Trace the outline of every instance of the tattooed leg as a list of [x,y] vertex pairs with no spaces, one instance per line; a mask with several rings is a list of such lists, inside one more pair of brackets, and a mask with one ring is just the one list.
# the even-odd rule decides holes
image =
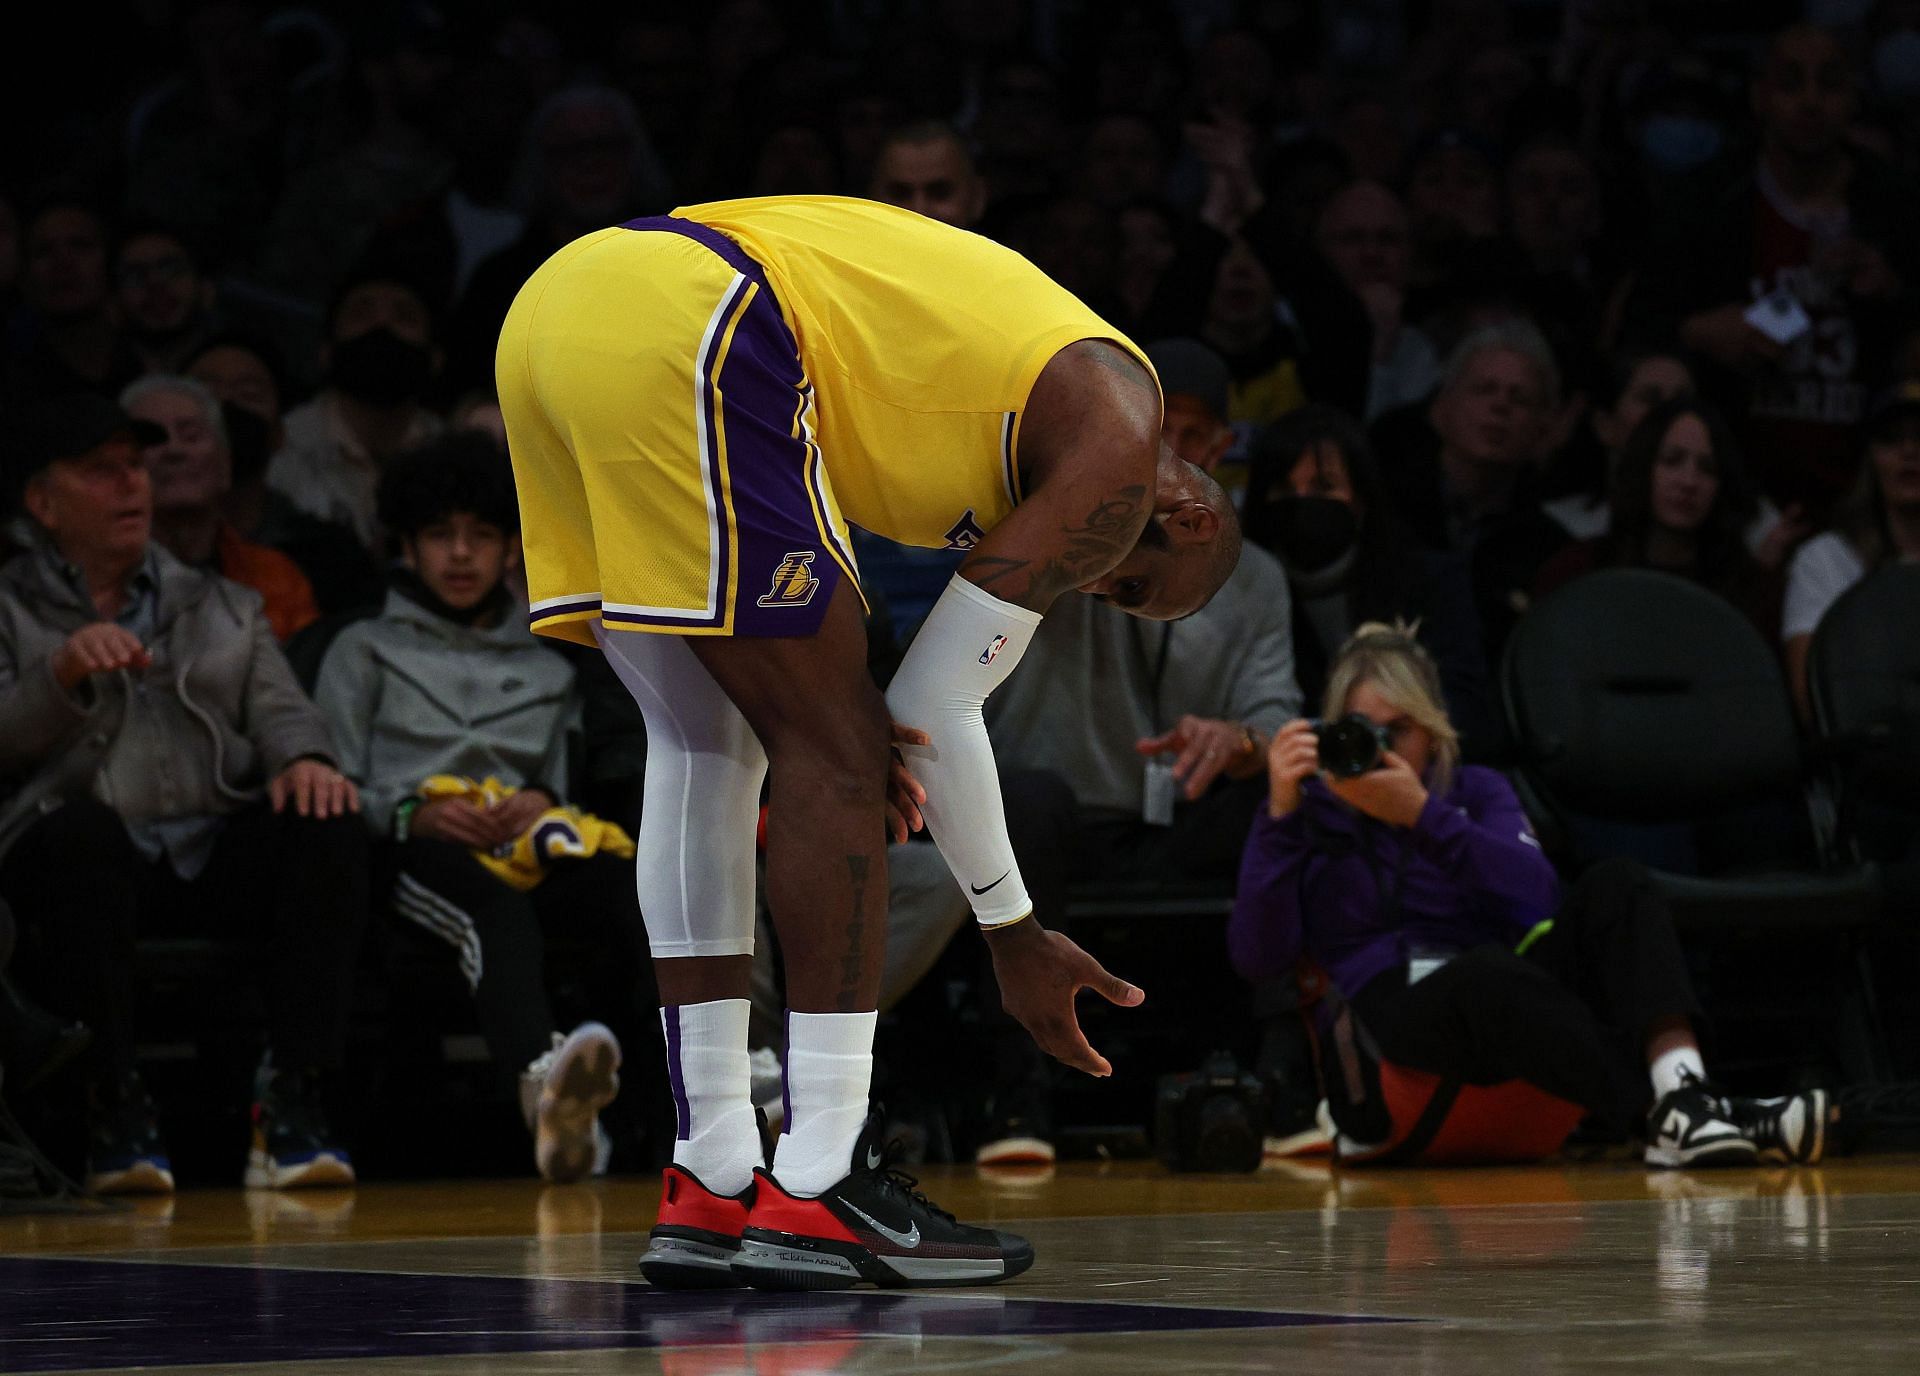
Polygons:
[[883,804],[890,756],[890,733],[885,704],[866,671],[865,635],[857,592],[842,583],[817,636],[791,639],[695,638],[688,642],[761,739],[769,758],[768,898],[785,965],[788,1007],[797,1012],[852,1012],[876,1009],[884,958],[887,882]]

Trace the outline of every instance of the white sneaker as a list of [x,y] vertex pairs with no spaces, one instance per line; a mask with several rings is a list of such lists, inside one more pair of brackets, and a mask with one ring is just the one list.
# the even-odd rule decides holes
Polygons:
[[569,1183],[605,1172],[611,1145],[597,1116],[618,1094],[621,1048],[612,1031],[599,1022],[587,1022],[565,1037],[555,1032],[552,1048],[533,1061],[521,1075],[522,1110],[534,1134],[536,1163],[542,1177],[553,1183]]

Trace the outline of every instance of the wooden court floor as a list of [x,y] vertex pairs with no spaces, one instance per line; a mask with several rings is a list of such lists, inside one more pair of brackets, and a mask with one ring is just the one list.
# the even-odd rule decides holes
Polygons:
[[967,1167],[929,1170],[924,1187],[963,1216],[1014,1225],[1034,1239],[1040,1260],[1028,1275],[994,1289],[793,1296],[660,1294],[639,1280],[635,1266],[656,1206],[657,1182],[626,1179],[560,1189],[522,1181],[376,1185],[325,1196],[190,1192],[117,1215],[0,1217],[0,1372],[345,1373],[492,1376],[496,1373],[667,1373],[671,1376],[786,1376],[830,1372],[1222,1373],[1301,1369],[1326,1373],[1581,1373],[1781,1370],[1810,1365],[1826,1373],[1920,1373],[1920,1157],[1842,1159],[1817,1169],[1672,1174],[1616,1162],[1520,1169],[1341,1173],[1307,1164],[1240,1177],[1173,1177],[1149,1165],[1077,1165],[990,1178]]

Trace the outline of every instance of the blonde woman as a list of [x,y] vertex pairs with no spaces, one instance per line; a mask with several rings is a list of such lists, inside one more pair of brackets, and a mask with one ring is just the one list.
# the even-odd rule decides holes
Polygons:
[[[1665,903],[1635,863],[1616,859],[1591,868],[1564,894],[1511,787],[1498,772],[1459,763],[1459,739],[1443,708],[1436,666],[1405,624],[1368,623],[1355,631],[1330,670],[1322,721],[1295,720],[1278,732],[1269,749],[1270,802],[1250,831],[1229,938],[1235,965],[1249,979],[1290,976],[1304,959],[1323,971],[1390,1062],[1474,1085],[1522,1079],[1625,1130],[1644,1123],[1649,1165],[1679,1167],[1817,1160],[1823,1151],[1827,1104],[1823,1091],[1770,1100],[1731,1099],[1709,1086],[1693,1026],[1699,1012]],[[1342,1134],[1358,1144],[1382,1140],[1381,1124],[1335,1093],[1345,1077],[1325,1074]]]

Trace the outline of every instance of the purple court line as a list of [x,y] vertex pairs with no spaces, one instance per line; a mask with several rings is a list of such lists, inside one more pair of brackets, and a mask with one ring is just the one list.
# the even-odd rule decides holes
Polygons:
[[238,1364],[327,1359],[690,1347],[841,1341],[904,1335],[951,1338],[1247,1330],[1423,1321],[1369,1316],[1020,1298],[1008,1291],[930,1296],[865,1291],[803,1295],[662,1292],[637,1283],[488,1276],[450,1276],[0,1256],[0,1372],[31,1373],[221,1363]]

